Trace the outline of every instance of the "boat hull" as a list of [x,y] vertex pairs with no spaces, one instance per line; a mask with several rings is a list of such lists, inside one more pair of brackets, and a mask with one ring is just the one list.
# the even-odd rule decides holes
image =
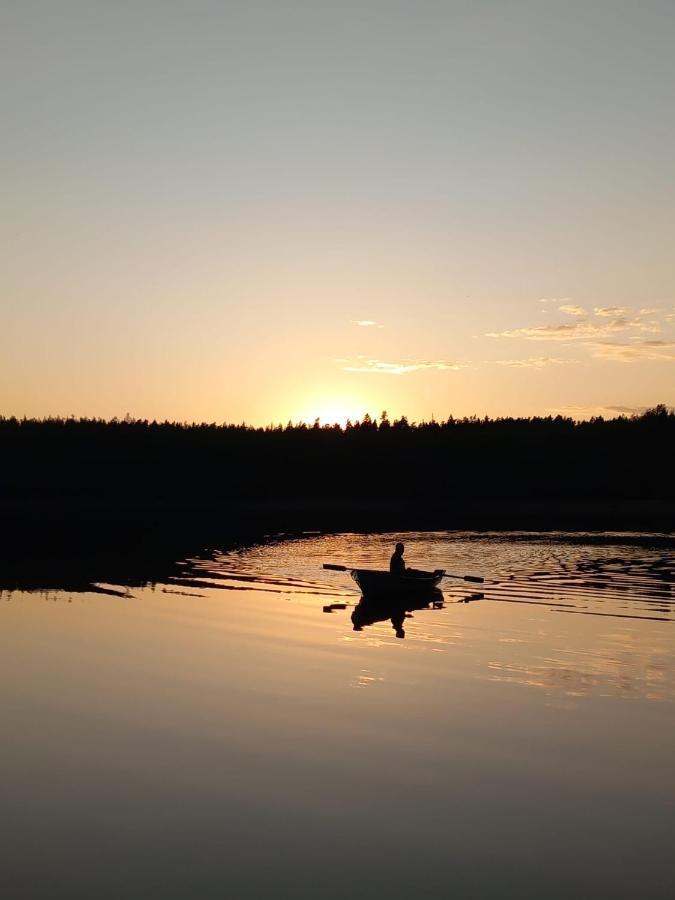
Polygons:
[[435,572],[417,572],[399,576],[383,570],[374,570],[356,569],[351,572],[353,578],[361,590],[362,594],[366,597],[399,598],[408,598],[419,597],[431,594],[437,589],[444,575],[442,569]]

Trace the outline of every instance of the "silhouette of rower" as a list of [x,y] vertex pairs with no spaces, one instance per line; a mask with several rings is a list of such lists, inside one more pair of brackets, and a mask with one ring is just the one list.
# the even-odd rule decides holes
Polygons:
[[[402,600],[386,601],[372,603],[362,598],[354,609],[351,616],[354,631],[362,631],[364,627],[383,621],[389,618],[397,638],[404,639],[405,635],[404,624],[406,616],[406,606]],[[422,604],[426,607],[429,604]],[[423,608],[421,606],[413,608]]]
[[398,541],[394,552],[390,560],[390,574],[401,576],[406,574],[406,568],[405,561],[403,557],[404,549],[404,544]]

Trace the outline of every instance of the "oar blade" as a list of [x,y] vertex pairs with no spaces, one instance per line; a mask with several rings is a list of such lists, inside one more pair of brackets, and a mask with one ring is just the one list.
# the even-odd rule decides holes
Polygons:
[[485,580],[484,578],[479,576],[463,575],[445,572],[443,577],[449,578],[453,578],[469,582],[482,584]]
[[347,567],[343,565],[324,563],[322,568],[328,570],[341,571],[349,571]]

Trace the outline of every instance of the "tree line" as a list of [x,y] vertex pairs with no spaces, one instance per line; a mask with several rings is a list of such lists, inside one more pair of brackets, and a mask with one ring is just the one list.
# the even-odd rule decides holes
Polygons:
[[455,498],[669,498],[675,496],[672,461],[675,444],[675,412],[660,405],[641,415],[578,422],[563,416],[524,418],[451,417],[444,421],[409,422],[405,416],[390,421],[385,412],[377,420],[368,415],[345,426],[300,423],[262,427],[209,423],[162,422],[134,419],[51,418],[39,419],[0,417],[0,499],[5,501],[130,502],[219,502],[228,500],[361,499],[451,500]]

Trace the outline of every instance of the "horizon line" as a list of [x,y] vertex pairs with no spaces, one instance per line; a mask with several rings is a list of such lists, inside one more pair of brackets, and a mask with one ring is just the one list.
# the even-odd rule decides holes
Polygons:
[[244,428],[256,431],[295,429],[347,431],[351,428],[365,426],[380,429],[382,425],[415,428],[436,425],[471,423],[552,421],[559,420],[581,423],[600,420],[611,421],[619,419],[636,420],[652,415],[675,415],[675,406],[660,403],[638,408],[618,407],[595,407],[608,411],[610,415],[591,413],[586,417],[574,415],[571,411],[553,410],[545,414],[525,415],[502,415],[496,416],[472,414],[457,417],[451,413],[446,418],[437,418],[432,414],[430,419],[412,419],[404,414],[390,420],[385,410],[376,418],[365,412],[361,418],[347,419],[344,423],[335,421],[323,421],[321,416],[308,420],[271,421],[263,425],[255,425],[244,420],[237,422],[225,420],[218,421],[145,418],[134,416],[127,412],[124,416],[103,417],[71,414],[67,415],[23,416],[0,414],[0,423],[16,422],[20,424],[75,423],[172,426],[186,428]]

